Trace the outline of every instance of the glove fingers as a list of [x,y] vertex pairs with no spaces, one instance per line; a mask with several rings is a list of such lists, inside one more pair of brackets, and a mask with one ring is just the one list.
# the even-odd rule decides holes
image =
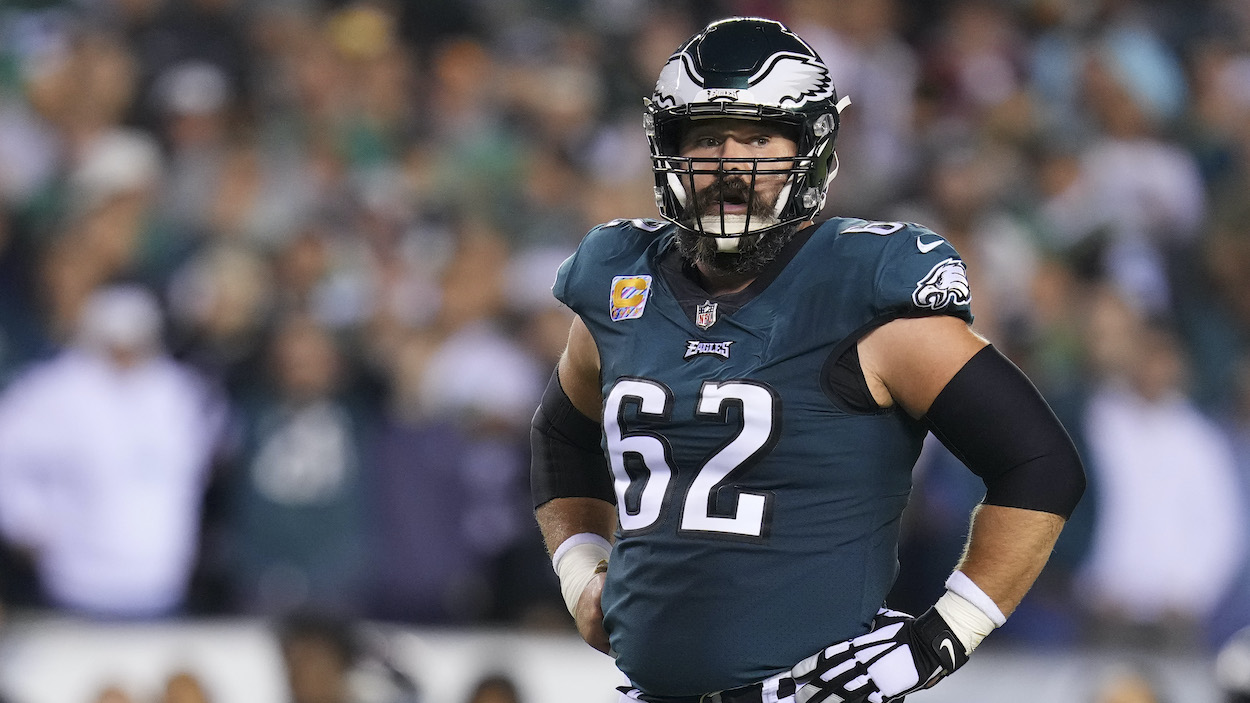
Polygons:
[[796,691],[795,698],[796,703],[843,703],[844,699],[832,691],[814,684],[809,684],[801,687]]
[[803,660],[791,668],[791,676],[801,683],[813,678],[817,672],[824,673],[835,667],[838,660],[847,658],[851,645],[847,642],[839,642]]
[[796,703],[867,703],[871,698],[859,695],[851,695],[844,691],[836,688],[825,687],[815,684],[809,684],[800,688],[796,691],[795,698]]

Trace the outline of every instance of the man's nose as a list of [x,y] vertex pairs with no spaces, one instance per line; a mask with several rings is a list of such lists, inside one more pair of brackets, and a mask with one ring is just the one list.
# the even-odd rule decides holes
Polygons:
[[720,156],[724,170],[749,170],[752,166],[750,149],[748,145],[733,139],[726,139],[721,146]]

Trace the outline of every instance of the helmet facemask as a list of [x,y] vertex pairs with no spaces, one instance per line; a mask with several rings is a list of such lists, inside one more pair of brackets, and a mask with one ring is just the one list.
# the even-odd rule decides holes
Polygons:
[[[771,164],[762,164],[763,159],[751,159],[746,171],[726,169],[726,159],[704,159],[690,159],[692,172],[674,177],[684,181],[685,189],[689,194],[681,218],[685,228],[714,239],[720,251],[734,251],[741,235],[756,234],[772,229],[780,225],[779,211],[784,204],[785,193],[790,187],[788,168],[770,168]],[[788,181],[776,192],[771,194],[761,191],[761,183],[785,175]],[[702,176],[711,175],[715,180],[697,191],[693,182],[696,171]],[[727,212],[727,208],[733,208],[735,212]]]
[[[694,124],[692,120],[670,120],[665,127],[679,136],[658,136],[655,141],[663,145],[661,155],[652,157],[657,179],[662,175],[664,187],[657,186],[657,199],[663,213],[682,227],[699,235],[718,239],[722,250],[731,250],[737,237],[747,234],[760,234],[808,219],[823,202],[828,180],[814,173],[815,154],[832,147],[831,140],[804,140],[800,125],[791,120],[770,121],[800,147],[795,155],[768,157],[713,157],[681,156],[676,146],[681,132]],[[696,175],[705,181],[709,175],[715,180],[699,189],[694,181]],[[744,212],[726,212],[726,205],[746,206]],[[810,149],[802,149],[803,141],[817,141]],[[805,194],[805,199],[796,199],[793,194]],[[809,185],[815,175],[817,184]]]

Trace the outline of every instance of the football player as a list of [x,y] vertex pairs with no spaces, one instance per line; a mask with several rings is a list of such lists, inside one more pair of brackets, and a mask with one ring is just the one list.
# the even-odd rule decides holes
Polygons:
[[[576,313],[568,344],[534,419],[532,484],[537,516],[570,610],[585,641],[611,655],[630,681],[620,700],[739,703],[896,700],[957,670],[987,634],[1005,621],[1033,583],[1085,486],[1082,464],[1066,432],[1024,374],[971,329],[970,290],[961,256],[940,235],[916,224],[837,218],[814,224],[837,168],[834,144],[846,98],[839,99],[826,66],[808,44],[777,22],[751,17],[715,21],[679,48],[662,70],[644,114],[661,220],[618,220],[594,228],[558,272],[553,294]],[[900,519],[922,441],[930,430],[983,479],[988,490],[974,515],[966,549],[934,607],[915,617],[882,608],[896,574]]]

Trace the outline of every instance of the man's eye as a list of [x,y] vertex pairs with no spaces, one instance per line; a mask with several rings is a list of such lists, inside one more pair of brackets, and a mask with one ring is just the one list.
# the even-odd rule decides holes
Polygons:
[[695,142],[696,146],[707,148],[718,146],[720,141],[712,136],[699,137]]
[[754,138],[752,141],[753,144],[758,147],[766,146],[770,141],[770,137],[761,135]]

